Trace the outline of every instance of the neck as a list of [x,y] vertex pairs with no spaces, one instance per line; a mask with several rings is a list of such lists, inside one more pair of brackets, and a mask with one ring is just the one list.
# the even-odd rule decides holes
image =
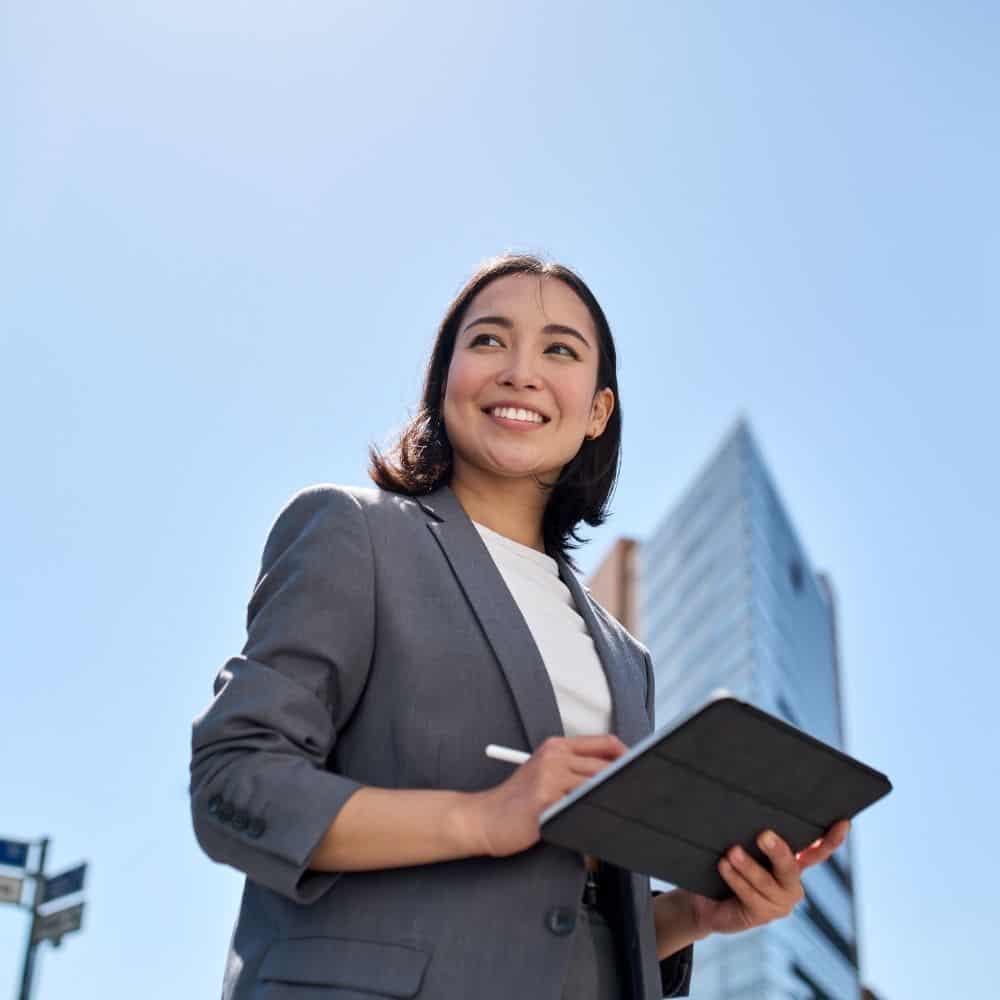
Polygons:
[[545,552],[542,524],[545,507],[550,494],[537,485],[530,477],[512,478],[488,477],[475,469],[460,469],[457,462],[449,485],[465,511],[471,519],[504,536],[541,552]]

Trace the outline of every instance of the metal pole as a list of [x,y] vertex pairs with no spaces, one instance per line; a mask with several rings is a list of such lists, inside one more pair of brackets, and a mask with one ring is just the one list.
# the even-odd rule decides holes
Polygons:
[[45,861],[49,842],[48,838],[42,838],[38,868],[34,875],[35,883],[29,928],[23,967],[19,1000],[30,1000],[30,996],[36,949],[35,934],[36,925],[39,917],[39,907],[45,890]]

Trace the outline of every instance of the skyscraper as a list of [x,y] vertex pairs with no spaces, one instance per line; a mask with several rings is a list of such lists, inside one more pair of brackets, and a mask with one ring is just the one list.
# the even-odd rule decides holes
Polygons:
[[[843,737],[835,602],[829,579],[812,568],[746,422],[740,420],[688,490],[645,543],[620,540],[589,583],[594,594],[650,647],[656,674],[656,724],[660,726],[697,708],[720,686],[826,742],[843,748]],[[805,899],[787,919],[735,936],[714,935],[697,945],[692,997],[701,1000],[856,1000],[860,996],[854,899],[848,842],[827,862],[804,873]]]

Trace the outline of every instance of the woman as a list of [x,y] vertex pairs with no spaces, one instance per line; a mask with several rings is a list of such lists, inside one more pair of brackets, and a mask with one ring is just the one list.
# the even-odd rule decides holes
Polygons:
[[[193,725],[191,800],[195,832],[206,853],[248,875],[227,965],[223,995],[230,1000],[403,997],[461,1000],[652,998],[688,995],[693,942],[713,932],[734,932],[786,915],[802,896],[799,871],[829,856],[847,834],[845,821],[797,858],[782,841],[763,846],[775,873],[731,852],[719,870],[736,895],[721,903],[680,890],[652,897],[647,878],[540,841],[538,818],[543,809],[616,758],[652,729],[653,675],[648,652],[578,585],[570,556],[579,523],[602,524],[617,472],[621,424],[614,343],[602,309],[583,281],[566,267],[509,254],[484,263],[460,291],[443,319],[428,367],[421,408],[387,457],[372,449],[373,489],[321,485],[294,495],[271,529],[248,610],[248,642],[217,674],[214,700]],[[517,767],[483,755],[488,742],[531,751],[530,760]]]

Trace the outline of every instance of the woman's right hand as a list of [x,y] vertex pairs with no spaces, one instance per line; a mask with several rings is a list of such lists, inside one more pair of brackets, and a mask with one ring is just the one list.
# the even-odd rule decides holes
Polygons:
[[598,773],[627,751],[628,747],[613,733],[571,737],[551,737],[545,740],[526,762],[518,766],[506,780],[491,789],[470,794],[468,818],[471,836],[475,842],[475,853],[496,857],[505,857],[527,849],[540,840],[539,817],[546,808],[576,788],[579,784]]

